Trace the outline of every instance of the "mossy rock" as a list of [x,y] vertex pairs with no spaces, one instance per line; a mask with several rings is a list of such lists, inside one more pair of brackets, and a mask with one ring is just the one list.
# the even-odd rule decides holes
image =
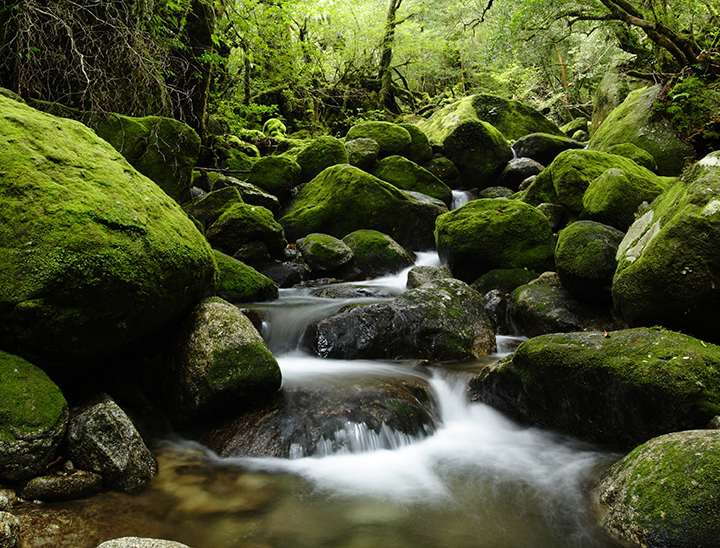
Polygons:
[[600,222],[614,227],[625,232],[635,220],[637,211],[643,203],[649,204],[669,186],[661,179],[649,179],[637,176],[635,172],[628,173],[621,169],[611,168],[590,183],[582,198],[583,207],[580,213],[580,218]]
[[717,546],[720,535],[720,509],[717,504],[720,499],[720,430],[691,430],[667,434],[653,439],[638,447],[604,473],[595,490],[598,501],[602,509],[602,525],[612,535],[638,546],[659,547],[669,546],[683,548]]
[[433,151],[428,138],[422,130],[417,125],[410,123],[400,123],[399,126],[407,130],[411,136],[411,143],[405,154],[405,157],[414,162],[421,165],[433,159]]
[[630,326],[658,325],[688,333],[712,342],[720,342],[720,319],[717,313],[720,302],[720,201],[720,152],[709,154],[655,200],[648,211],[635,221],[628,231],[618,251],[618,265],[613,284],[613,300]]
[[350,247],[343,241],[330,235],[313,233],[297,240],[296,247],[301,253],[306,264],[310,267],[313,274],[319,275],[339,272],[343,267],[347,267],[350,262],[354,260],[354,254]]
[[414,264],[415,258],[413,254],[409,252],[389,236],[375,230],[362,229],[352,232],[344,237],[343,241],[352,251],[355,258],[354,267],[357,278],[374,278],[387,274],[397,272]]
[[639,328],[609,332],[560,333],[537,336],[521,344],[513,355],[506,357],[470,382],[472,399],[485,402],[522,422],[557,431],[619,450],[628,450],[656,436],[680,430],[702,428],[720,411],[720,348],[683,334],[656,328]]
[[591,221],[579,221],[569,225],[559,233],[555,253],[555,261],[556,269],[564,287],[579,300],[602,303],[611,301],[611,288],[613,277],[617,264],[616,255],[618,247],[624,236],[624,233],[610,226]]
[[259,159],[254,163],[247,177],[247,182],[256,186],[266,191],[275,196],[282,202],[290,197],[290,191],[301,183],[301,168],[299,164],[291,158],[283,156],[267,156]]
[[349,164],[348,153],[343,142],[336,138],[331,136],[322,136],[314,140],[297,155],[297,162],[301,167],[301,178],[302,182],[308,182],[328,167],[339,164]]
[[560,129],[566,136],[570,137],[578,131],[583,131],[589,134],[589,122],[587,118],[583,117],[577,117],[572,120],[566,124],[560,127]]
[[226,188],[235,188],[239,193],[243,202],[252,205],[264,207],[274,213],[278,212],[280,208],[280,201],[277,197],[255,185],[243,180],[228,176],[220,175],[216,180],[213,190],[218,190]]
[[283,236],[283,228],[274,218],[271,212],[264,207],[251,205],[243,203],[236,203],[227,209],[207,230],[207,239],[213,247],[229,255],[234,254],[241,246],[254,241],[260,241],[264,243],[272,256],[279,256],[288,243]]
[[445,156],[452,161],[460,173],[462,185],[467,188],[482,188],[493,185],[509,160],[513,157],[511,149],[502,133],[489,123],[480,120],[474,107],[472,97],[468,97],[443,108],[421,123],[420,127],[433,145],[441,148]]
[[190,199],[190,185],[192,177],[192,171],[197,162],[200,151],[200,138],[190,126],[173,119],[153,116],[141,118],[134,118],[116,114],[112,114],[98,122],[94,129],[99,136],[107,141],[127,159],[138,171],[152,180],[180,205]]
[[590,134],[593,134],[601,125],[614,109],[618,107],[627,97],[631,91],[639,89],[647,88],[648,81],[630,77],[623,71],[622,66],[615,66],[607,70],[596,90],[593,102],[593,110],[591,121]]
[[534,205],[538,205],[545,202],[563,205],[571,214],[578,215],[583,208],[583,197],[591,182],[611,168],[622,169],[628,177],[664,187],[663,180],[647,169],[627,158],[598,151],[582,150],[568,150],[559,154],[547,168],[539,174],[525,192],[522,199],[527,203]]
[[390,122],[376,121],[369,121],[360,123],[352,126],[346,135],[346,140],[350,141],[359,138],[369,138],[375,140],[379,146],[379,158],[394,155],[406,155],[412,144],[412,137],[406,128]]
[[653,116],[653,106],[661,89],[660,84],[649,88],[636,90],[630,93],[622,104],[613,111],[593,134],[588,146],[589,150],[607,150],[613,145],[631,143],[648,152],[657,161],[657,170],[660,175],[671,176],[678,176],[689,159],[694,158],[696,154],[693,147],[683,142],[678,136],[671,124],[664,119]]
[[422,166],[433,174],[445,184],[452,189],[459,189],[462,185],[461,177],[459,171],[453,162],[448,158],[444,156],[437,156]]
[[479,94],[471,97],[472,105],[476,112],[479,119],[490,123],[502,133],[506,139],[513,141],[532,133],[542,133],[563,136],[562,132],[555,123],[551,121],[538,111],[533,108],[518,101],[487,94]]
[[552,134],[542,133],[533,133],[525,136],[515,141],[512,148],[518,158],[529,158],[546,167],[550,165],[557,156],[562,152],[568,150],[585,148],[585,145],[567,137]]
[[492,290],[497,289],[506,294],[511,292],[519,286],[524,285],[537,278],[538,274],[534,271],[523,268],[516,268],[512,269],[493,269],[481,276],[472,283],[472,287],[482,295]]
[[236,306],[213,296],[197,306],[185,321],[178,332],[175,348],[170,358],[170,368],[166,378],[167,407],[172,421],[178,425],[184,426],[216,418],[248,408],[252,404],[268,399],[280,389],[281,373],[278,364],[260,335],[247,317]]
[[34,476],[44,471],[47,464],[53,459],[64,435],[68,419],[68,405],[61,391],[41,369],[19,357],[0,351],[0,385],[2,389],[0,400],[0,478],[7,480],[23,480]]
[[389,156],[379,161],[374,168],[374,175],[398,188],[422,193],[442,201],[446,205],[450,207],[452,200],[452,190],[433,174],[405,157],[399,156]]
[[435,234],[437,249],[443,264],[447,265],[456,277],[469,283],[493,269],[520,268],[543,271],[552,267],[555,242],[548,219],[535,208],[519,201],[501,198],[474,200],[457,209],[442,215],[437,219]]
[[90,361],[129,348],[169,325],[202,297],[215,274],[215,264],[207,241],[177,203],[149,179],[135,170],[115,149],[82,124],[44,114],[19,103],[0,97],[0,223],[0,320],[0,345],[43,367],[62,364],[66,374]]
[[215,285],[215,295],[232,303],[243,303],[267,301],[277,299],[279,295],[278,287],[272,280],[261,274],[251,267],[232,257],[218,251],[214,250],[214,255],[218,269],[218,273]]
[[235,188],[231,187],[225,187],[208,193],[185,204],[183,207],[187,214],[194,218],[206,228],[212,225],[227,209],[236,204],[244,203],[239,191]]
[[262,133],[269,137],[273,139],[280,139],[285,137],[287,133],[287,129],[284,123],[280,120],[276,118],[269,118],[264,124],[262,129]]
[[348,156],[348,163],[370,173],[379,155],[380,149],[379,145],[374,139],[368,138],[357,138],[345,142],[345,146]]
[[628,158],[632,160],[639,165],[645,167],[651,171],[657,172],[657,164],[654,157],[650,153],[643,149],[632,143],[620,143],[607,148],[606,152]]
[[364,228],[377,230],[387,234],[408,249],[427,249],[433,247],[432,233],[436,217],[447,210],[441,202],[403,191],[353,166],[347,165],[338,165],[326,169],[303,188],[290,203],[280,221],[288,238],[292,241],[312,233],[323,233],[342,238],[351,232]]

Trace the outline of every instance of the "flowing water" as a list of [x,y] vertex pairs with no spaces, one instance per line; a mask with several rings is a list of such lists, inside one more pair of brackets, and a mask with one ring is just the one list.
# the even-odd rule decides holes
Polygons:
[[[338,385],[350,390],[363,379],[422,377],[432,388],[441,422],[430,436],[414,438],[385,427],[376,433],[361,424],[349,423],[334,436],[343,440],[340,451],[328,439],[309,457],[299,446],[290,459],[266,458],[221,458],[195,443],[179,440],[165,441],[157,450],[160,472],[150,488],[136,495],[106,494],[93,499],[56,506],[71,517],[61,524],[53,544],[25,544],[29,546],[97,546],[89,542],[128,535],[175,539],[195,548],[275,547],[340,548],[411,547],[446,548],[609,548],[618,546],[595,526],[596,520],[587,493],[588,484],[618,456],[547,432],[517,425],[486,405],[468,402],[464,388],[470,375],[487,364],[489,359],[457,364],[419,365],[415,363],[321,360],[296,349],[303,329],[310,321],[332,314],[351,301],[316,298],[308,289],[282,290],[280,301],[258,305],[265,313],[264,333],[280,364],[284,387]],[[360,284],[380,290],[387,299],[404,291],[406,273]],[[510,352],[520,341],[515,337],[499,337],[499,354]],[[80,540],[72,536],[82,519],[90,529]],[[420,254],[419,263],[437,264],[436,254]]]

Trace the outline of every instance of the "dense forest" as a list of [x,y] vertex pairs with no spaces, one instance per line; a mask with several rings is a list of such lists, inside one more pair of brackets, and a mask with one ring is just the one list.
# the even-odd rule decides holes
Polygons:
[[619,65],[632,76],[657,81],[691,75],[714,79],[720,69],[720,4],[715,0],[594,0],[590,2],[546,0],[448,2],[441,0],[161,0],[49,2],[28,0],[4,3],[0,11],[0,84],[24,97],[56,102],[79,109],[137,115],[168,115],[191,124],[205,140],[208,126],[215,132],[260,128],[270,116],[283,120],[290,132],[343,134],[352,123],[363,120],[392,119],[403,113],[423,113],[447,99],[482,92],[518,99],[542,110],[562,124],[589,111],[595,89],[609,66]]

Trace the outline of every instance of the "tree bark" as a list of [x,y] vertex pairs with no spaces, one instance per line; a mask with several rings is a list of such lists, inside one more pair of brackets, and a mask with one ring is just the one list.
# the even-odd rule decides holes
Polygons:
[[395,29],[398,24],[396,14],[403,0],[389,0],[389,4],[385,27],[385,31],[381,47],[382,51],[378,76],[381,86],[378,100],[380,108],[388,108],[388,104],[392,81],[392,73],[390,69],[392,60]]

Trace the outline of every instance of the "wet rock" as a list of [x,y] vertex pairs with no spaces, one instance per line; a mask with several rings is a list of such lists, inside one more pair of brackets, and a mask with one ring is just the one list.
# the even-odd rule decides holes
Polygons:
[[522,422],[551,429],[620,450],[628,450],[656,436],[673,431],[704,427],[720,408],[720,348],[685,335],[661,329],[639,328],[608,332],[551,334],[535,337],[521,344],[514,354],[503,359],[472,380],[469,385],[472,400],[485,402]]
[[284,261],[285,262],[276,261],[271,263],[257,266],[259,272],[273,281],[279,288],[289,288],[301,283],[310,278],[311,274],[310,268],[304,262]]
[[452,273],[447,267],[443,266],[439,267],[425,266],[415,266],[408,272],[407,287],[409,289],[413,289],[432,281],[445,278],[452,278]]
[[212,189],[234,188],[238,191],[244,203],[252,205],[264,207],[274,213],[277,213],[280,207],[280,202],[277,197],[257,186],[245,181],[232,177],[222,175],[218,177]]
[[122,537],[124,538],[115,539],[103,542],[96,548],[191,548],[188,546],[178,542],[167,540],[133,537]]
[[340,273],[344,268],[346,271],[355,258],[352,249],[343,241],[330,235],[324,234],[313,233],[297,240],[296,245],[296,249],[300,251],[304,261],[310,268],[314,276],[331,276]]
[[517,191],[521,182],[531,176],[539,174],[544,168],[542,164],[530,158],[519,157],[511,159],[502,172],[497,182],[498,186],[508,187],[513,191]]
[[477,198],[508,198],[514,194],[514,192],[512,189],[505,186],[492,186],[486,188],[482,190],[477,194]]
[[494,327],[496,332],[500,334],[507,334],[507,301],[506,294],[498,289],[494,289],[484,294],[482,298],[483,304]]
[[528,158],[533,160],[542,166],[549,166],[552,162],[561,152],[572,149],[581,149],[585,146],[572,139],[556,135],[541,133],[533,133],[519,138],[513,145],[513,149],[518,158]]
[[523,268],[542,271],[552,267],[555,242],[548,219],[534,207],[517,200],[503,199],[481,199],[472,201],[457,209],[438,217],[435,234],[438,253],[442,262],[450,268],[454,276],[469,283],[493,269]]
[[494,269],[484,274],[472,283],[471,287],[482,295],[497,288],[505,294],[511,292],[518,287],[526,284],[537,278],[538,274],[534,271],[520,268],[514,269]]
[[410,290],[391,302],[347,307],[336,315],[314,323],[308,327],[304,336],[304,344],[320,357],[351,359],[418,359],[449,360],[485,356],[495,351],[495,336],[493,327],[482,303],[481,297],[466,284],[456,279],[447,278],[430,282],[418,288]]
[[404,379],[360,379],[348,386],[285,387],[272,404],[245,414],[218,427],[206,430],[197,440],[223,457],[240,456],[265,457],[293,457],[334,452],[344,449],[354,451],[365,436],[369,435],[389,447],[399,439],[395,433],[402,433],[409,442],[410,437],[423,437],[433,432],[437,424],[437,409],[427,382],[420,378],[409,377]]
[[374,278],[388,274],[398,272],[413,265],[415,261],[415,256],[404,248],[391,237],[376,230],[361,229],[350,233],[341,240],[347,245],[354,255],[354,262],[348,276],[357,279]]
[[107,394],[101,394],[72,409],[64,444],[64,453],[81,468],[101,475],[106,486],[124,491],[132,491],[140,488],[153,478],[157,470],[156,462],[132,422],[122,409]]
[[19,357],[0,351],[0,385],[2,392],[0,402],[0,479],[21,480],[29,478],[41,472],[54,456],[62,440],[68,420],[68,408],[66,400],[60,390],[42,370]]
[[550,223],[552,231],[555,233],[565,226],[568,217],[565,208],[559,204],[541,203],[536,206],[538,210],[545,215]]
[[314,296],[322,298],[343,299],[372,298],[384,299],[390,297],[389,295],[376,288],[356,286],[354,285],[341,285],[331,285],[321,289],[313,293]]
[[602,524],[613,536],[640,546],[656,547],[669,546],[682,548],[719,546],[720,526],[717,517],[717,502],[720,498],[720,478],[716,472],[720,464],[720,431],[692,430],[664,435],[646,442],[606,471],[596,489],[596,496],[603,510]]
[[20,548],[21,544],[20,531],[20,523],[17,517],[7,512],[0,511],[0,548]]
[[166,396],[171,420],[177,424],[184,426],[219,416],[270,397],[280,388],[281,374],[277,362],[250,320],[236,307],[218,298],[210,298],[199,304],[192,312],[180,328],[172,354],[163,392]]
[[103,483],[102,477],[98,474],[85,471],[76,471],[70,474],[58,474],[35,477],[26,483],[19,492],[19,496],[26,500],[56,501],[76,499],[94,494],[101,490]]

